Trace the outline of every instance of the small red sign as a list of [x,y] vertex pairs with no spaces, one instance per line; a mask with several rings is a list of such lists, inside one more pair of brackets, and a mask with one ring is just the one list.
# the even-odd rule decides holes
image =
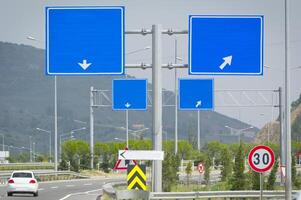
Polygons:
[[198,170],[200,174],[203,174],[205,171],[205,167],[203,163],[199,163],[198,166]]
[[258,145],[260,146],[256,146],[252,149],[251,150],[248,156],[248,160],[249,164],[253,171],[261,173],[263,173],[269,170],[273,167],[275,160],[275,156],[273,151],[270,147],[262,145]]

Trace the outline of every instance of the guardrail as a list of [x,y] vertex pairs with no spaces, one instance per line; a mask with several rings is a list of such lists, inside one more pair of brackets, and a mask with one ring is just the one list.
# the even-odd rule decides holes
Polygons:
[[[155,192],[128,190],[120,190],[116,191],[113,187],[119,185],[125,185],[125,182],[117,182],[115,183],[110,183],[106,184],[103,188],[103,193],[108,195],[110,198],[119,200],[122,199],[126,200],[127,199],[133,199],[137,198],[142,199],[176,199],[174,200],[183,199],[207,199],[212,198],[210,199],[219,198],[247,198],[260,199],[260,191],[210,191],[188,192]],[[285,195],[285,191],[263,191],[263,197],[267,199],[284,199]],[[296,190],[292,192],[297,192]]]
[[[203,191],[199,192],[159,192],[161,193],[155,192],[151,192],[149,198],[150,199],[190,199],[211,198],[252,198],[259,199],[260,197],[260,191]],[[266,198],[280,199],[284,199],[285,195],[284,191],[263,191],[263,197]]]

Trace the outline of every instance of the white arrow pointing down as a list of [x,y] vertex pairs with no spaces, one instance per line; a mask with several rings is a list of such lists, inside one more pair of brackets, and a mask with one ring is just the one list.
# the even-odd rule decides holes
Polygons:
[[92,63],[87,63],[87,60],[85,59],[81,62],[83,63],[78,63],[82,68],[82,69],[86,70]]

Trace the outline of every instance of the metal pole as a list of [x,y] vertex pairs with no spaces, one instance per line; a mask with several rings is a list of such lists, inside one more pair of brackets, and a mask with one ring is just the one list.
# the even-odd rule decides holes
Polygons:
[[54,101],[55,105],[54,106],[55,111],[54,112],[54,126],[55,126],[54,128],[55,136],[54,140],[55,138],[55,161],[54,168],[55,166],[55,171],[58,171],[58,135],[57,130],[58,132],[57,115],[57,76],[54,77],[55,85],[55,92],[54,99],[55,97]]
[[90,88],[90,157],[91,155],[90,164],[90,168],[93,169],[94,167],[94,115],[93,104],[94,106],[93,97],[93,90],[94,90],[93,86],[91,87]]
[[198,118],[197,121],[198,125],[197,128],[198,130],[197,135],[198,133],[197,138],[197,142],[198,150],[202,149],[201,148],[200,141],[200,110],[196,111],[199,112],[197,114]]
[[33,162],[35,162],[35,142],[32,143],[33,155]]
[[2,145],[3,153],[5,150],[4,138],[4,134],[2,134]]
[[[153,150],[162,151],[162,82],[161,76],[162,56],[161,42],[162,32],[161,25],[153,25],[152,28],[152,85],[153,89],[152,90],[152,97],[153,101],[152,112],[153,139]],[[153,183],[152,181],[153,192],[162,192],[162,161],[153,161]]]
[[[176,67],[174,72],[175,78],[175,154],[177,154],[178,150],[178,101],[177,97],[178,99],[177,86],[178,88],[177,83],[177,69]],[[175,39],[175,64],[177,64],[177,39]]]
[[290,73],[289,68],[290,64],[289,59],[289,46],[288,48],[289,42],[289,12],[288,14],[289,6],[289,1],[285,0],[285,97],[284,102],[285,100],[284,107],[284,119],[285,129],[284,133],[286,134],[286,169],[286,173],[285,171],[286,177],[286,182],[285,186],[286,200],[291,200],[292,198],[292,194],[291,164],[291,129],[290,108]]
[[51,159],[52,155],[52,150],[51,146],[52,142],[51,141],[52,137],[51,136],[51,132],[49,132],[49,160],[50,164],[52,161],[52,157]]
[[279,97],[279,119],[280,137],[280,159],[281,179],[281,183],[283,183],[285,182],[284,177],[282,171],[282,166],[285,166],[286,161],[285,160],[285,137],[283,129],[283,119],[282,102],[282,87],[279,87],[279,91],[278,89],[279,95],[278,93]]
[[263,176],[261,172],[260,174],[260,200],[264,199],[263,198]]
[[126,147],[129,148],[129,138],[128,123],[128,109],[126,109]]
[[32,147],[31,136],[29,136],[29,148],[30,152],[29,150],[30,156],[30,162],[32,162]]

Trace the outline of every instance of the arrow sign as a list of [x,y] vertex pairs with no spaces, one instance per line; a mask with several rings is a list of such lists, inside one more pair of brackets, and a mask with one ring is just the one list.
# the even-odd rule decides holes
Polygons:
[[197,108],[201,106],[202,102],[201,100],[197,101],[195,108],[196,107]]
[[87,63],[87,60],[85,59],[81,62],[83,63],[77,63],[85,70],[93,63]]
[[129,108],[131,105],[128,101],[125,105],[126,108]]
[[121,160],[163,160],[164,158],[164,153],[163,151],[159,151],[141,150],[143,151],[137,150],[139,151],[131,150],[126,151],[124,150],[119,150],[118,155],[118,159]]
[[[189,45],[188,56],[188,67],[190,75],[263,75],[264,51],[264,17],[259,15],[190,15],[189,20],[188,41]],[[203,105],[205,102],[203,98]]]
[[229,56],[223,58],[224,61],[219,67],[222,71],[226,65],[229,65],[230,67],[232,60],[232,56],[233,55]]

